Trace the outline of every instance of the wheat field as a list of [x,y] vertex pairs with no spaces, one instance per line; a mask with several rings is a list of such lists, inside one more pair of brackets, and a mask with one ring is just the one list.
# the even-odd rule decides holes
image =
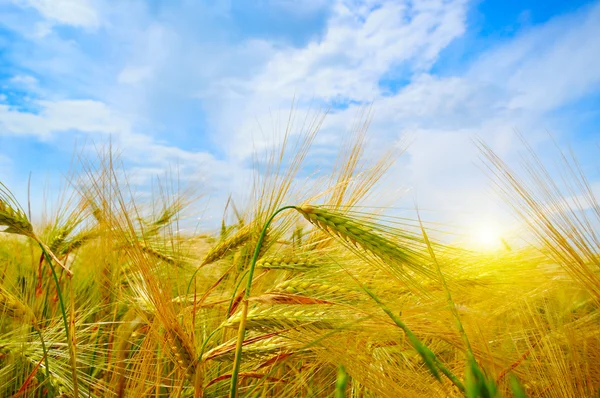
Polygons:
[[365,133],[361,130],[340,151],[337,163],[327,175],[305,182],[298,176],[316,132],[288,138],[266,156],[266,168],[256,172],[246,203],[225,202],[220,229],[198,231],[194,224],[198,193],[164,181],[148,195],[137,195],[115,153],[101,150],[94,159],[80,159],[79,172],[68,181],[71,188],[57,207],[36,222],[5,185],[0,185],[0,324],[0,397],[596,397],[600,392],[600,241],[598,233],[600,206],[575,162],[563,161],[569,184],[560,188],[532,153],[527,175],[518,175],[484,143],[479,143],[491,181],[522,223],[526,244],[489,252],[473,250],[438,239],[441,228],[452,233],[452,225],[439,226],[422,218],[416,208],[409,217],[399,217],[377,193],[378,184],[402,151],[391,152],[373,163],[364,156]]

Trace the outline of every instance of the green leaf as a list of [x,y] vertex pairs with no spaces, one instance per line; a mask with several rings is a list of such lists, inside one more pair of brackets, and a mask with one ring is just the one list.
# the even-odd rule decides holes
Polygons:
[[511,374],[509,378],[510,387],[514,397],[517,398],[527,398],[527,395],[524,388],[517,377],[515,375]]
[[343,365],[338,366],[337,380],[336,385],[335,398],[345,398],[348,380],[348,375]]

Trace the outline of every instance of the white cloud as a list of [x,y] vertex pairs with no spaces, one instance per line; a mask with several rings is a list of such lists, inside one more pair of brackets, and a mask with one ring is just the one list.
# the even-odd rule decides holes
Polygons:
[[45,37],[52,33],[53,25],[53,23],[49,22],[45,19],[44,21],[36,23],[33,35],[34,38],[40,39]]
[[74,130],[90,133],[117,134],[122,134],[130,131],[130,125],[128,121],[116,115],[102,102],[90,100],[72,100],[52,101],[40,100],[33,103],[40,108],[39,114],[19,111],[8,105],[0,105],[0,135],[25,135],[48,139],[52,133],[64,132]]
[[[409,206],[415,197],[422,208],[437,209],[436,218],[461,225],[474,224],[482,217],[499,218],[503,208],[493,193],[490,181],[479,167],[482,161],[472,139],[481,137],[506,159],[515,161],[520,144],[515,131],[522,132],[533,147],[548,140],[546,115],[553,110],[598,89],[598,69],[592,67],[600,50],[600,41],[589,39],[600,36],[599,4],[569,17],[561,18],[523,33],[485,53],[463,75],[436,77],[426,72],[443,47],[464,31],[465,3],[431,2],[409,13],[406,5],[395,2],[384,4],[376,11],[366,3],[352,11],[339,2],[321,42],[311,42],[306,48],[278,48],[261,73],[245,84],[231,79],[216,82],[229,90],[217,103],[221,108],[214,124],[234,133],[235,139],[224,141],[231,157],[243,159],[252,153],[257,134],[271,134],[274,119],[285,120],[292,96],[299,98],[298,112],[302,114],[312,95],[317,100],[350,99],[362,102],[374,101],[374,118],[370,133],[380,145],[388,145],[404,133],[416,137],[401,167],[397,168],[398,182],[416,188],[409,196]],[[400,65],[415,73],[412,80],[395,95],[385,96],[376,83],[389,70]],[[332,113],[324,124],[324,133],[337,138],[327,142],[338,142],[359,110],[357,105]]]
[[136,84],[151,77],[153,73],[151,67],[125,67],[119,74],[117,78],[118,82],[124,84]]
[[[171,168],[177,168],[180,181],[200,183],[209,191],[215,191],[222,195],[244,185],[240,182],[249,177],[249,172],[239,164],[224,160],[218,160],[210,153],[188,151],[169,144],[156,142],[152,137],[135,132],[131,122],[102,102],[87,100],[66,100],[64,101],[37,101],[36,105],[40,108],[38,113],[31,113],[12,108],[6,105],[0,105],[0,142],[14,136],[32,136],[47,142],[65,142],[61,134],[73,131],[84,134],[79,148],[91,156],[95,156],[96,144],[102,145],[108,141],[110,134],[110,141],[128,164],[132,166],[132,183],[147,184],[154,176],[162,174]],[[0,154],[0,171],[7,170],[11,163],[4,154]]]
[[25,4],[34,8],[45,18],[56,23],[89,28],[97,28],[100,24],[100,17],[91,0],[12,0],[19,4]]
[[342,98],[362,101],[372,99],[379,94],[378,81],[386,72],[402,63],[409,63],[411,70],[425,68],[435,61],[440,51],[451,41],[464,32],[466,7],[464,1],[433,1],[412,3],[384,1],[353,8],[350,2],[337,2],[323,39],[317,42],[312,42],[305,48],[284,50],[275,55],[262,73],[250,83],[259,92],[276,92],[287,97],[297,90],[304,96],[316,95],[324,99]]
[[336,2],[322,38],[313,40],[304,48],[287,47],[274,48],[262,71],[246,81],[229,77],[225,79],[214,79],[213,90],[203,92],[206,107],[220,136],[232,136],[236,138],[226,140],[228,153],[232,156],[243,158],[250,156],[253,149],[247,138],[249,131],[257,131],[257,125],[268,126],[274,112],[286,112],[290,105],[292,97],[296,97],[301,108],[305,108],[312,98],[319,102],[341,100],[365,103],[379,98],[382,92],[377,83],[385,74],[399,67],[414,72],[425,70],[436,60],[440,51],[454,39],[464,33],[467,4],[461,0],[451,1],[433,0],[422,2],[373,1],[364,2],[348,1]]
[[29,89],[33,89],[37,86],[38,82],[38,81],[35,77],[28,75],[17,75],[8,80],[10,81],[9,82]]

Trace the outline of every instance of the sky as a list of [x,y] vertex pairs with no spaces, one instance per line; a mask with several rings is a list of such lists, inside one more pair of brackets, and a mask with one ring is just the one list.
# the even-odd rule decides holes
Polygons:
[[19,0],[0,0],[0,179],[22,199],[30,172],[34,186],[57,182],[70,168],[74,147],[111,140],[121,151],[125,162],[140,184],[176,165],[181,179],[197,184],[218,204],[230,192],[242,192],[247,186],[253,150],[270,145],[268,130],[282,133],[293,100],[298,116],[320,107],[331,108],[315,145],[311,168],[330,164],[338,145],[365,106],[372,106],[372,122],[367,136],[374,153],[409,137],[410,146],[392,170],[395,186],[404,190],[404,204],[432,211],[432,219],[470,224],[487,219],[499,219],[499,207],[472,140],[481,138],[509,163],[517,160],[523,145],[517,136],[522,135],[543,158],[552,161],[551,142],[573,148],[596,190],[599,186],[600,121],[600,2],[576,0],[414,0]]

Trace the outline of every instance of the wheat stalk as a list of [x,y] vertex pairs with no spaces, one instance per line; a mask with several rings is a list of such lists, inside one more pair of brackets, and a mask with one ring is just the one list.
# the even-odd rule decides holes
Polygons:
[[[0,343],[0,357],[5,356],[17,356],[21,358],[32,366],[36,366],[41,360],[32,354],[29,349],[32,346],[23,345],[17,348],[14,344],[4,344]],[[67,387],[68,381],[60,378],[62,377],[53,371],[50,371],[48,367],[48,362],[46,348],[43,348],[44,353],[43,353],[46,370],[46,375],[47,381],[50,385],[52,390],[58,394],[57,397],[64,396],[68,396],[69,388]],[[3,367],[2,370],[6,370]]]
[[[249,313],[248,304],[254,270],[261,252],[261,247],[270,225],[274,219],[280,212],[290,209],[296,210],[315,226],[336,236],[358,248],[370,252],[384,261],[402,265],[406,264],[413,270],[433,279],[438,275],[415,260],[415,253],[408,249],[401,250],[398,245],[364,226],[351,218],[320,207],[309,205],[297,206],[285,206],[274,212],[267,220],[258,239],[248,274],[247,286],[244,294],[241,311],[229,320],[226,326],[239,324],[235,357],[231,381],[230,396],[233,398],[237,397],[237,383],[238,375],[241,364],[242,348],[247,327],[269,327],[273,325],[290,324],[297,326],[308,320],[302,317],[304,309],[297,313],[283,313],[281,318],[273,315],[279,315],[271,310],[269,314],[262,314],[256,309]],[[328,321],[317,320],[311,324],[318,328],[328,328],[332,326]],[[435,371],[429,353],[422,352],[423,358],[429,360],[428,364],[435,375]]]
[[[292,206],[284,206],[273,213],[267,220],[258,238],[248,274],[247,286],[243,298],[242,309],[239,313],[239,322],[237,343],[231,382],[230,394],[232,398],[237,397],[237,380],[241,362],[242,350],[248,319],[250,319],[251,327],[255,325],[259,327],[269,326],[273,323],[280,323],[281,319],[273,317],[273,313],[264,316],[254,313],[249,318],[248,305],[254,270],[261,252],[263,242],[271,223],[280,212],[293,209],[299,212],[310,222],[320,228],[330,232],[367,250],[372,252],[385,260],[391,260],[395,261],[402,260],[406,263],[411,263],[411,256],[401,250],[393,243],[366,229],[351,219],[314,206],[305,205],[300,207]],[[312,323],[313,327],[322,328],[333,327],[329,322],[318,320]],[[286,313],[288,320],[297,326],[299,322],[293,322],[295,314]],[[422,272],[423,267],[414,267]],[[229,322],[234,323],[236,317]],[[298,314],[302,320],[302,313]],[[302,324],[305,318],[299,323]]]
[[44,337],[36,319],[36,317],[32,309],[15,296],[5,289],[0,284],[0,314],[5,315],[11,318],[15,321],[31,325],[36,332],[40,340],[43,353],[43,360],[45,364],[46,371],[46,375],[49,379],[51,376],[47,351]]
[[73,331],[69,332],[69,323],[60,286],[56,272],[52,263],[54,262],[63,268],[66,272],[68,276],[72,276],[72,272],[59,260],[49,247],[40,240],[33,231],[32,225],[14,197],[6,187],[5,185],[0,182],[0,226],[4,226],[8,227],[2,232],[18,234],[31,238],[40,246],[43,255],[50,266],[57,291],[65,332],[68,342],[70,354],[75,397],[78,397],[78,388],[75,358],[75,347],[71,339]]

